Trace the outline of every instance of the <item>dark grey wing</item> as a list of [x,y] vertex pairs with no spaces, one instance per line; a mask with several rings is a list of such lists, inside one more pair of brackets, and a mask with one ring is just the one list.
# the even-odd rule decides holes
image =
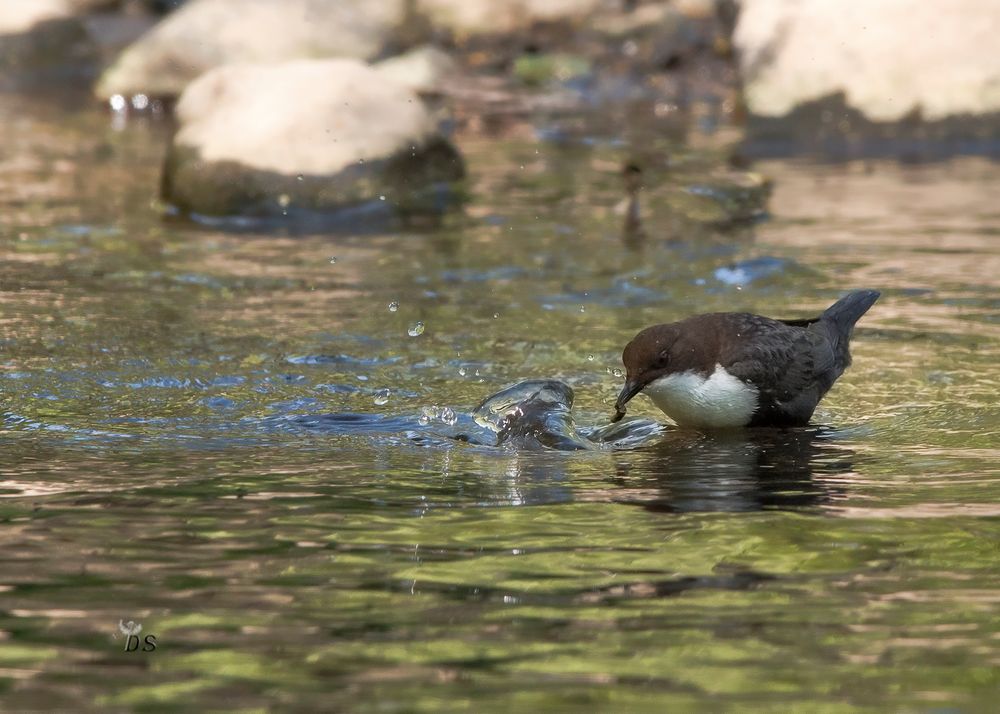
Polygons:
[[759,391],[759,406],[752,423],[775,425],[793,425],[806,424],[811,417],[816,405],[837,378],[834,348],[822,331],[792,325],[758,316],[746,315],[735,321],[731,329],[736,329],[738,334],[749,339],[733,340],[724,360],[730,365],[729,371],[739,379],[754,384]]

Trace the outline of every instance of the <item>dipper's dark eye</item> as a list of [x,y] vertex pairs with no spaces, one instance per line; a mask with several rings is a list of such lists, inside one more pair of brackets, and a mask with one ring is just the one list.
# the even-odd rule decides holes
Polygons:
[[656,368],[661,369],[667,367],[669,362],[668,354],[660,354],[657,358],[655,364]]

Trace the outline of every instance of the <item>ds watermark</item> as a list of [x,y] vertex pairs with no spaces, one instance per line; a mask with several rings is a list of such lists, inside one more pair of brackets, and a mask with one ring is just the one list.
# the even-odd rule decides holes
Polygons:
[[142,639],[138,636],[142,630],[142,625],[131,620],[126,623],[119,619],[118,628],[125,637],[125,641],[124,652],[131,652],[139,651],[140,647],[142,652],[151,652],[156,650],[156,635],[148,634]]

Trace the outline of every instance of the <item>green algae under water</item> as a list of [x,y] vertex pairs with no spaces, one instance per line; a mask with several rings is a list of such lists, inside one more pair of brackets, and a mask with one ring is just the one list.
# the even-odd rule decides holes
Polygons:
[[[722,226],[704,206],[681,216],[676,207],[698,193],[663,175],[647,186],[646,244],[632,250],[621,243],[619,143],[463,139],[471,175],[469,204],[437,230],[349,234],[223,233],[161,220],[151,206],[165,136],[159,127],[136,122],[117,132],[103,115],[4,107],[0,131],[0,293],[3,442],[0,463],[0,709],[120,710],[307,709],[377,711],[990,711],[1000,689],[1000,483],[1000,247],[1000,166],[978,158],[923,165],[765,162],[756,167],[776,181],[769,221]],[[464,416],[486,395],[518,379],[562,379],[576,390],[575,419],[582,425],[606,424],[619,384],[619,350],[638,328],[702,311],[744,309],[789,318],[816,313],[849,287],[884,291],[855,334],[855,364],[821,405],[815,430],[728,437],[671,432],[635,450],[571,452],[501,450],[442,438],[444,407]],[[155,652],[125,652],[118,622],[132,619],[158,639]],[[703,159],[667,144],[679,172]],[[325,414],[356,414],[325,429],[307,425]],[[648,400],[638,398],[629,413],[657,417]]]

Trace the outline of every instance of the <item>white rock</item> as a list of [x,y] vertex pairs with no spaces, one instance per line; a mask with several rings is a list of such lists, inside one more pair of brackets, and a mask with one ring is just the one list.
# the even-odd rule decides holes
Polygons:
[[434,26],[462,35],[473,34],[505,33],[524,28],[535,22],[566,20],[583,20],[587,15],[596,11],[604,4],[602,0],[416,0],[419,12],[429,18]]
[[65,18],[72,15],[72,9],[65,0],[0,0],[0,35],[25,33],[30,30],[33,26],[42,21]]
[[302,60],[275,65],[224,65],[201,76],[186,89],[175,108],[179,125],[167,163],[164,184],[165,198],[185,210],[213,215],[266,212],[278,204],[325,210],[386,197],[393,202],[402,202],[405,194],[418,193],[434,182],[455,180],[461,176],[462,165],[457,153],[439,134],[437,121],[412,91],[357,60]]
[[374,68],[387,78],[420,93],[436,93],[442,91],[444,83],[458,72],[457,63],[449,54],[433,46],[423,46],[397,56],[375,63]]
[[947,3],[892,0],[743,0],[734,42],[738,52],[748,108],[759,116],[782,116],[802,103],[843,91],[848,104],[874,120],[897,120],[918,107],[925,118],[933,120],[956,114],[994,112],[1000,110],[1000,54],[997,50],[997,39],[1000,34],[1000,3],[995,0],[951,0]]
[[98,97],[105,99],[116,94],[129,95],[139,93],[157,96],[176,96],[193,79],[208,70],[227,63],[278,62],[301,58],[340,57],[371,59],[379,53],[405,16],[405,0],[190,0],[126,50],[101,78],[95,90]]
[[361,160],[383,157],[405,145],[423,142],[437,131],[431,114],[411,92],[383,77],[362,63],[349,60],[302,60],[278,65],[226,65],[206,74],[191,84],[177,103],[176,114],[180,127],[174,143],[196,147],[205,161],[236,161],[250,167],[288,174],[336,172]]

